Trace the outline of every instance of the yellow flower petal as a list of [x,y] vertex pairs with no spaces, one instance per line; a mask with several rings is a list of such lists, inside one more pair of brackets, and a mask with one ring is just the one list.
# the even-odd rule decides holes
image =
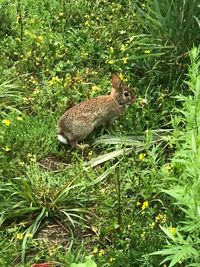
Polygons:
[[95,255],[98,251],[98,248],[96,247],[94,247],[93,252]]
[[4,151],[8,152],[8,151],[12,150],[10,148],[6,146],[4,149]]
[[34,235],[30,233],[26,233],[26,237],[28,238],[32,238],[33,236]]
[[176,229],[175,227],[170,227],[169,230],[172,235],[175,235],[177,230]]
[[107,60],[106,63],[111,65],[114,64],[115,61],[111,59],[109,60]]
[[44,39],[44,37],[39,35],[38,37],[37,35],[37,39],[40,41],[43,41]]
[[146,232],[144,230],[141,235],[140,235],[143,240],[145,240],[146,234]]
[[101,249],[99,252],[99,257],[103,256],[105,254],[105,250]]
[[119,77],[121,81],[124,80],[124,76],[121,72],[119,75]]
[[142,211],[146,209],[149,205],[148,201],[144,201],[141,208],[142,210]]
[[85,21],[84,25],[87,27],[90,26],[90,25],[89,21]]
[[141,204],[141,202],[137,201],[136,204],[138,206],[142,205]]
[[113,53],[114,52],[114,48],[112,47],[110,47],[110,53]]
[[2,122],[4,124],[7,126],[10,126],[11,122],[9,119],[3,119]]
[[139,158],[142,162],[146,156],[146,153],[141,153],[139,154]]
[[126,57],[122,59],[123,63],[123,64],[127,64],[127,58]]
[[123,44],[122,44],[120,49],[121,51],[125,51],[126,50],[126,46]]
[[92,87],[92,91],[95,92],[99,90],[99,87],[95,85],[93,86]]
[[18,116],[15,118],[19,121],[22,121],[24,119],[22,117]]
[[18,240],[22,240],[23,238],[23,234],[19,233],[18,233],[16,237]]

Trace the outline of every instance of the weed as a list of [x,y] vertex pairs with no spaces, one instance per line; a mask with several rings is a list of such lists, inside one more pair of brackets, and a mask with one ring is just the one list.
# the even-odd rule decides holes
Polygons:
[[[35,263],[51,262],[59,266],[81,265],[114,266],[130,266],[153,267],[164,264],[186,266],[199,266],[199,145],[199,48],[195,47],[199,42],[199,12],[198,1],[156,1],[112,1],[100,0],[96,1],[70,0],[36,1],[24,0],[11,1],[3,0],[0,5],[0,72],[0,266],[29,266]],[[82,101],[110,92],[111,88],[109,81],[112,73],[116,73],[135,91],[136,103],[129,108],[126,114],[109,129],[97,130],[87,137],[91,146],[83,152],[60,145],[56,139],[56,130],[57,120],[65,110]],[[187,76],[188,63],[192,65]],[[86,256],[93,255],[93,260]]]

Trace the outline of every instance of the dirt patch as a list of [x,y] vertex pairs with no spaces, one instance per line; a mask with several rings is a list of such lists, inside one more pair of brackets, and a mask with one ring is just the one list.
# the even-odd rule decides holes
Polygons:
[[69,234],[70,236],[69,230],[65,229],[60,225],[57,223],[51,223],[42,229],[39,233],[37,237],[37,241],[38,239],[39,243],[46,242],[46,241],[52,245],[60,244],[60,245],[64,247],[68,247],[70,243],[70,241]]
[[51,223],[44,227],[38,234],[38,235],[36,239],[40,244],[45,243],[50,245],[48,246],[54,246],[58,245],[64,247],[62,248],[67,248],[71,245],[71,241],[74,240],[81,241],[79,242],[84,242],[86,246],[89,250],[94,246],[94,244],[98,245],[98,239],[99,239],[96,233],[92,229],[92,227],[82,227],[78,226],[77,225],[75,229],[68,229],[58,222],[54,222],[56,223]]
[[48,155],[39,162],[40,167],[45,171],[46,169],[46,171],[57,172],[61,169],[72,166],[69,164],[71,163],[64,162],[63,159],[57,156],[53,155]]

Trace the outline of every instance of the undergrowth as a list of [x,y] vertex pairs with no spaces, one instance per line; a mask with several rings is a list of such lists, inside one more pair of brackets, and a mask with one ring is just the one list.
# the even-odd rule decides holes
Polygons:
[[[0,2],[0,72],[0,120],[0,266],[29,266],[35,263],[51,262],[56,266],[147,267],[200,266],[199,241],[199,95],[200,89],[199,66],[199,10],[198,1],[136,1],[88,1],[70,1],[55,0],[51,1],[5,0]],[[109,93],[111,89],[110,78],[112,73],[118,73],[123,83],[129,85],[136,95],[136,103],[128,107],[126,112],[110,129],[96,129],[88,138],[89,148],[82,151],[59,144],[56,138],[56,123],[65,110],[86,99]]]

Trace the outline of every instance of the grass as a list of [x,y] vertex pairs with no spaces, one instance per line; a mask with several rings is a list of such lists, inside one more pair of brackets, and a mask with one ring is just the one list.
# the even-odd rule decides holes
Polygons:
[[[111,266],[115,267],[126,266],[156,267],[177,266],[200,266],[199,245],[199,99],[199,30],[198,5],[197,1],[143,1],[67,1],[39,1],[19,0],[14,3],[5,0],[1,2],[0,15],[1,20],[0,31],[1,64],[0,93],[0,266],[30,266],[35,263],[52,262],[57,266]],[[110,79],[112,73],[118,73],[125,84],[134,90],[137,100],[135,104],[127,108],[126,114],[109,129],[97,129],[86,139],[90,147],[82,151],[59,144],[56,138],[56,124],[61,114],[68,108],[86,99],[109,93],[111,88]]]

